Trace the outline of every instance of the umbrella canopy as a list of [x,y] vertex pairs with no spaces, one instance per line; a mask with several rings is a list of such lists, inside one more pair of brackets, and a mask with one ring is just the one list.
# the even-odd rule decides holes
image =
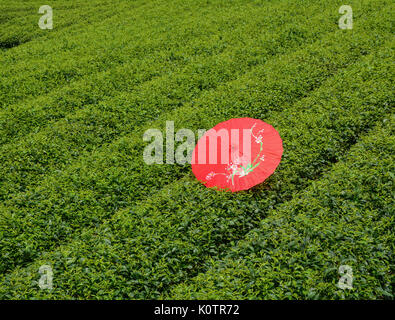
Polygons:
[[246,118],[237,118],[228,120],[220,123],[205,133],[198,141],[192,154],[192,170],[197,179],[209,188],[216,187],[220,189],[228,189],[233,192],[242,190],[246,190],[256,185],[261,183],[271,175],[280,163],[283,150],[282,141],[278,132],[270,125],[258,119]]

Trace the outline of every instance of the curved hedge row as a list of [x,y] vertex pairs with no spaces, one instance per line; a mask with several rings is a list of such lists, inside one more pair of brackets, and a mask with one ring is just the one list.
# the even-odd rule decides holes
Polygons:
[[[282,31],[266,34],[257,46],[252,44],[257,40],[255,36],[242,40],[251,45],[251,49],[244,50],[239,46],[234,49],[230,47],[217,56],[208,57],[204,54],[193,59],[180,70],[176,70],[165,75],[143,83],[130,93],[122,93],[96,104],[89,105],[77,112],[69,114],[62,120],[51,123],[43,130],[0,148],[0,168],[3,173],[0,179],[3,183],[0,193],[0,198],[5,198],[16,191],[23,191],[28,187],[38,183],[45,175],[63,167],[81,155],[82,152],[86,153],[120,135],[126,135],[148,121],[198,98],[201,92],[214,89],[224,82],[232,80],[250,68],[254,70],[248,74],[256,73],[255,78],[262,75],[265,61],[272,59],[274,55],[284,53],[307,41],[312,41],[319,34],[319,30],[294,22],[292,28],[283,27]],[[330,70],[324,66],[322,71],[315,70],[315,77],[322,79],[332,74],[339,68],[348,64],[362,53],[354,49],[349,55],[341,56],[338,64],[329,66]],[[4,117],[4,131],[13,132],[18,126],[14,125],[16,121],[26,124],[25,116],[16,112],[16,120],[10,120],[11,114]],[[95,84],[96,90],[90,90],[88,97],[92,97],[92,92],[104,92],[112,89],[112,81],[106,77]],[[47,123],[41,119],[53,116],[53,110],[48,114],[47,108],[42,108],[37,115],[38,119],[34,117],[27,122],[31,125],[35,125],[37,121]],[[310,19],[312,26],[323,17],[319,15],[314,19]],[[276,79],[274,75],[269,79],[274,87]],[[66,108],[61,104],[59,113],[64,113]],[[255,57],[258,50],[267,54]],[[131,77],[124,71],[124,78]],[[315,69],[326,62],[316,64]],[[282,66],[289,62],[279,61]],[[267,45],[267,38],[272,40]],[[310,76],[307,71],[304,76]],[[30,109],[27,114],[31,116]],[[73,97],[67,99],[73,101]],[[154,66],[150,71],[155,70]]]
[[[59,15],[58,28],[42,36],[27,27],[9,28],[16,22],[31,23],[32,16],[9,18],[0,11],[0,39],[11,39],[15,34],[33,41],[1,51],[0,92],[0,288],[0,299],[41,298],[231,298],[394,298],[391,289],[394,244],[391,193],[393,178],[393,119],[388,116],[394,106],[393,77],[393,3],[388,0],[350,1],[354,11],[354,30],[338,30],[338,2],[263,0],[163,1],[97,1],[87,4],[60,0],[53,5],[70,9],[63,18]],[[206,129],[228,118],[245,116],[260,118],[277,128],[284,141],[285,152],[280,167],[265,183],[251,190],[235,194],[210,190],[198,183],[191,173],[189,165],[146,165],[143,161],[143,132],[150,127],[163,129],[166,120],[174,120],[176,128]],[[355,290],[344,292],[336,288],[339,264],[353,265]],[[54,269],[54,291],[38,289],[39,267],[49,263]],[[82,6],[87,9],[91,26],[81,21],[67,25],[71,14]],[[9,4],[8,8],[33,8],[37,2]],[[377,122],[378,127],[365,136]],[[45,60],[53,65],[40,66]]]
[[[262,17],[246,23],[241,19],[261,13],[262,9],[246,10],[236,14],[234,10],[218,11],[223,15],[220,22],[214,19],[218,13],[207,15],[206,19],[210,18],[209,22],[202,24],[198,16],[187,25],[176,28],[178,32],[173,32],[165,47],[152,52],[143,57],[136,57],[119,65],[119,61],[131,59],[128,47],[120,49],[122,54],[117,56],[116,63],[112,60],[108,70],[98,72],[84,77],[37,99],[9,106],[0,112],[0,143],[4,144],[28,134],[34,128],[51,127],[54,122],[81,109],[94,108],[100,103],[106,104],[106,110],[122,107],[137,111],[142,103],[153,109],[162,108],[163,101],[170,98],[178,98],[178,104],[192,98],[191,90],[199,91],[211,88],[210,84],[218,83],[233,79],[250,68],[265,61],[274,55],[285,52],[290,49],[318,38],[321,34],[330,31],[317,24],[330,12],[329,8],[312,17],[317,10],[316,6],[309,7],[309,14],[303,15],[304,10],[296,7],[294,13],[300,13],[297,20],[284,14],[276,15],[269,21],[262,21]],[[277,5],[266,11],[272,15],[283,6]],[[160,91],[163,95],[160,99],[152,101],[151,96]],[[140,100],[136,102],[136,95],[142,90],[149,90],[151,85],[151,93],[139,93]],[[256,33],[257,28],[273,28],[265,33]],[[169,31],[162,34],[161,42],[169,36]],[[157,87],[157,81],[162,81],[161,87]],[[221,37],[218,36],[218,28],[221,28]],[[141,47],[139,56],[145,52]],[[103,69],[103,64],[94,63]],[[58,71],[57,66],[50,66]],[[197,83],[196,77],[201,77]],[[128,99],[128,105],[124,105]]]
[[[108,69],[115,63],[126,60],[122,51],[132,45],[140,44],[140,49],[144,49],[143,44],[145,44],[145,49],[151,49],[155,42],[147,40],[147,36],[133,23],[123,26],[116,25],[118,21],[122,21],[121,16],[128,13],[127,3],[123,1],[123,6],[118,7],[120,11],[115,10],[109,18],[91,25],[82,23],[77,21],[73,26],[64,29],[42,30],[38,28],[38,20],[34,22],[34,26],[42,32],[48,34],[48,36],[8,50],[4,51],[0,57],[2,68],[0,72],[0,107],[2,108],[20,104],[40,96],[82,77],[103,70]],[[144,24],[144,9],[134,12],[134,6],[129,4],[129,12],[138,23]],[[120,35],[129,28],[135,32],[125,33],[130,37],[134,35],[134,41],[127,42],[127,37]],[[54,11],[54,24],[58,21],[56,15],[57,11]],[[143,55],[135,49],[132,54]],[[112,50],[107,50],[107,45],[113,45]],[[74,19],[83,17],[77,14]],[[110,4],[106,11],[112,8]]]
[[[141,138],[143,130],[130,137],[126,137],[105,149],[96,151],[60,172],[49,176],[37,187],[29,189],[26,193],[16,194],[0,206],[0,231],[2,235],[0,247],[3,256],[0,266],[3,271],[19,264],[25,264],[33,259],[42,251],[70,238],[76,232],[80,232],[84,227],[93,225],[110,216],[117,210],[144,198],[170,181],[178,178],[188,171],[188,167],[170,166],[147,166],[143,164],[142,151],[145,144]],[[284,109],[291,113],[292,107],[283,105],[304,96],[315,87],[319,85],[339,68],[348,64],[370,48],[383,42],[385,38],[378,38],[373,29],[371,39],[365,34],[356,39],[355,33],[351,42],[341,41],[345,36],[339,31],[334,37],[327,37],[325,42],[315,43],[295,53],[268,62],[266,68],[258,70],[222,87],[221,90],[209,92],[191,106],[174,112],[169,119],[177,119],[177,127],[187,127],[193,129],[209,127],[222,119],[247,114],[263,118],[268,111]],[[48,215],[56,222],[48,229]],[[266,109],[250,110],[254,106],[266,105]],[[32,233],[25,234],[21,231],[30,228]],[[31,153],[35,150],[31,146],[25,151]],[[44,155],[41,161],[48,161],[48,156]],[[36,163],[28,163],[28,169]],[[15,174],[17,178],[24,178],[19,174]],[[336,55],[340,50],[344,55]],[[321,47],[323,43],[327,44],[326,48]],[[291,82],[297,77],[299,81]]]
[[[361,134],[389,112],[394,101],[391,77],[392,59],[390,41],[376,53],[371,55],[327,81],[320,89],[291,107],[269,113],[269,118],[264,117],[266,109],[254,109],[253,116],[265,119],[277,128],[284,140],[286,151],[280,168],[265,185],[252,191],[233,194],[206,189],[190,176],[169,186],[138,205],[122,210],[99,226],[84,230],[69,243],[52,252],[45,253],[26,269],[19,268],[3,277],[3,285],[0,289],[0,298],[154,298],[168,291],[172,285],[185,281],[205,267],[204,262],[211,257],[217,259],[226,254],[228,248],[244,237],[247,231],[257,227],[260,219],[264,218],[273,207],[290,199],[297,191],[302,189],[345,153]],[[39,222],[47,230],[31,231],[29,244],[39,241],[59,232],[65,221],[56,221],[52,213],[50,225],[46,219],[28,226],[34,230]],[[55,270],[54,290],[50,292],[37,289],[38,267],[43,264],[51,264]],[[229,109],[214,110],[209,104],[201,114],[215,122],[221,117],[233,114],[243,115],[239,105]],[[90,210],[80,216],[81,211],[67,217],[70,224],[83,223],[90,213],[94,212],[94,204],[85,202],[89,194],[79,198],[80,211],[84,206]],[[9,226],[18,226],[18,218],[16,214],[7,218]],[[194,112],[187,116],[201,125]],[[19,232],[13,229],[15,240],[19,238]],[[14,253],[2,251],[3,257]]]
[[[174,288],[163,298],[178,299],[373,299],[394,299],[393,286],[394,280],[393,267],[395,247],[393,193],[394,173],[394,115],[387,117],[356,145],[343,161],[334,165],[333,169],[321,179],[311,184],[307,189],[269,213],[249,235],[225,253],[223,258],[217,260],[213,259],[205,263],[206,272]],[[341,290],[338,286],[338,282],[341,276],[338,271],[340,265],[348,265],[352,267],[353,278],[352,289]]]
[[[134,59],[139,59],[157,54],[160,58],[160,53],[187,41],[187,40],[207,35],[218,29],[213,25],[219,14],[228,17],[236,12],[240,15],[244,12],[224,7],[214,11],[207,4],[202,6],[191,1],[190,6],[182,5],[182,1],[178,0],[171,8],[165,1],[148,4],[137,8],[125,1],[119,5],[115,3],[112,9],[113,15],[103,23],[88,25],[79,24],[72,30],[57,31],[57,37],[49,38],[44,41],[34,41],[25,46],[7,52],[0,57],[0,62],[3,67],[0,73],[0,107],[4,107],[14,104],[20,105],[22,99],[29,99],[48,93],[52,90],[82,77],[113,68]],[[206,17],[208,23],[202,23],[202,16]],[[251,14],[255,12],[247,7],[246,11]],[[141,61],[142,66],[149,63]],[[238,1],[233,4],[237,7]]]
[[[38,22],[41,15],[38,12],[39,8],[43,5],[43,1],[35,0],[27,2],[16,2],[4,4],[0,3],[0,22],[1,26],[0,33],[0,50],[8,50],[33,40],[45,41],[52,38],[60,36],[64,31],[69,32],[77,28],[81,29],[92,23],[101,23],[110,17],[114,16],[114,10],[121,6],[124,1],[115,1],[101,0],[93,2],[79,1],[74,1],[71,3],[68,1],[59,1],[50,4],[54,15],[54,28],[48,32],[41,30],[38,26]],[[129,3],[128,8],[135,6],[143,1],[134,1],[134,3]]]

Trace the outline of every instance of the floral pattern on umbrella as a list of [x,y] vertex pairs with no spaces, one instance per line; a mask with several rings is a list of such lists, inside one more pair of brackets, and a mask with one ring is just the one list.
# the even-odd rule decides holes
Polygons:
[[[280,163],[283,151],[282,140],[278,132],[270,125],[258,119],[246,118],[236,118],[221,122],[208,131],[200,138],[193,151],[192,158],[192,170],[197,179],[209,188],[214,187],[220,189],[228,190],[235,192],[242,190],[246,190],[256,185],[261,183],[271,175]],[[218,138],[221,138],[221,144],[218,144]],[[209,140],[209,146],[207,150],[207,140]],[[208,164],[207,162],[208,157],[210,159]]]
[[258,154],[252,163],[248,163],[243,166],[243,159],[237,156],[229,164],[226,169],[229,173],[220,173],[210,172],[206,177],[207,182],[217,175],[225,175],[228,181],[231,180],[234,186],[234,176],[242,177],[246,176],[250,173],[253,172],[256,167],[260,165],[261,161],[264,161],[264,154],[260,155],[263,149],[263,136],[260,134],[265,130],[263,129],[260,130],[254,135],[253,131],[256,125],[256,122],[250,129],[252,137],[255,139],[255,143],[260,143],[260,150]]

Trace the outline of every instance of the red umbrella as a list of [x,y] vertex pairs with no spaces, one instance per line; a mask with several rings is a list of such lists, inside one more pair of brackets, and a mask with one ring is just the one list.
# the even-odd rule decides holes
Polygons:
[[206,187],[216,187],[222,189],[229,189],[233,192],[248,189],[256,185],[261,183],[271,175],[280,163],[283,151],[282,142],[278,132],[270,125],[258,119],[246,118],[236,118],[218,124],[213,128],[207,131],[199,140],[192,154],[192,170],[198,180],[202,182]]

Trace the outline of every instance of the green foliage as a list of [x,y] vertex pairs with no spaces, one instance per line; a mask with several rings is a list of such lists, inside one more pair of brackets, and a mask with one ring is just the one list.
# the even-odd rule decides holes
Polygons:
[[[351,3],[356,13],[355,28],[346,32],[337,28],[338,4],[333,2],[307,1],[179,1],[170,4],[164,1],[57,3],[64,11],[58,26],[45,36],[32,29],[10,31],[11,20],[30,22],[18,16],[0,19],[6,30],[0,36],[2,43],[20,34],[19,45],[3,50],[0,86],[0,273],[0,299],[56,298],[87,299],[107,298],[258,298],[393,298],[390,285],[393,260],[393,209],[391,205],[391,181],[393,142],[390,113],[394,104],[393,81],[393,46],[390,1],[360,1]],[[245,192],[234,194],[207,189],[195,180],[188,165],[146,165],[143,160],[143,132],[149,128],[164,129],[166,119],[175,121],[176,128],[207,129],[226,119],[245,116],[259,118],[271,124],[279,131],[284,143],[283,159],[275,174],[264,184]],[[338,264],[350,264],[354,267],[355,289],[347,293],[336,288]],[[38,289],[38,267],[48,263],[54,268],[54,289],[50,291]],[[67,20],[78,11],[92,24]],[[35,3],[19,5],[22,13]]]
[[[242,240],[232,247],[223,258],[207,262],[207,271],[194,278],[189,282],[175,287],[166,298],[181,299],[374,299],[393,299],[394,267],[395,220],[393,203],[394,163],[393,149],[395,144],[393,132],[394,118],[387,118],[377,126],[352,149],[342,162],[337,163],[325,177],[316,181],[290,201],[279,206]],[[353,289],[344,291],[336,286],[340,276],[338,270],[340,265],[350,265],[353,269]]]

